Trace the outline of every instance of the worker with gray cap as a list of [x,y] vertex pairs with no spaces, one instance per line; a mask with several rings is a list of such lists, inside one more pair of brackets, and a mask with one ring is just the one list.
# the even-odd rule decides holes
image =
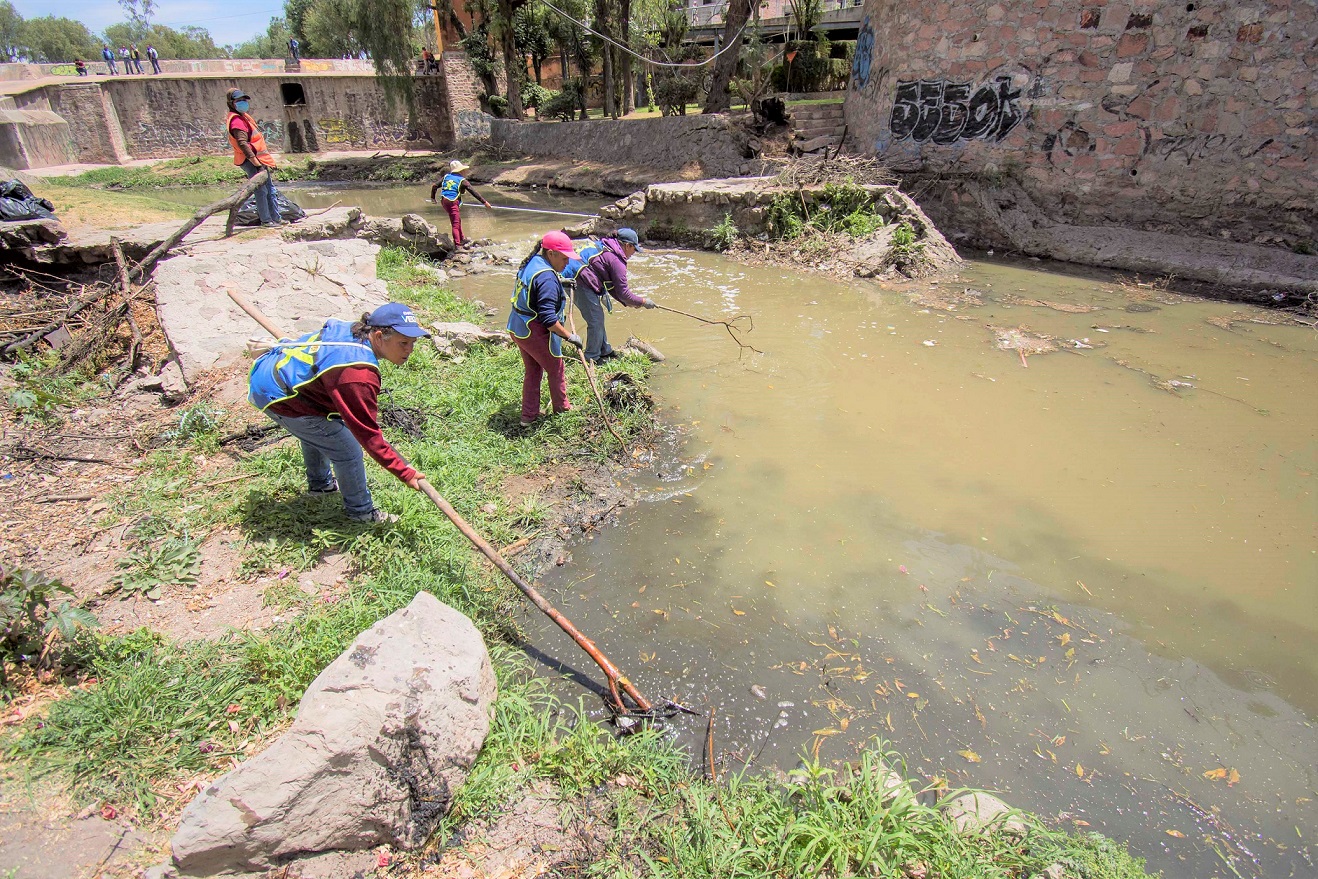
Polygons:
[[628,307],[655,308],[655,303],[649,298],[635,294],[629,289],[627,262],[635,253],[642,250],[637,233],[632,228],[620,228],[616,233],[580,248],[580,261],[573,261],[564,272],[564,277],[575,284],[573,298],[587,325],[585,357],[594,362],[617,356],[608,342],[605,326],[605,311],[612,312],[612,299]]
[[257,189],[255,195],[256,206],[261,226],[277,226],[283,223],[276,197],[277,193],[272,176],[277,164],[255,119],[250,113],[250,97],[240,88],[232,88],[225,94],[229,112],[226,123],[226,129],[229,141],[233,149],[234,164],[242,169],[249,179],[259,174],[265,174],[265,181]]

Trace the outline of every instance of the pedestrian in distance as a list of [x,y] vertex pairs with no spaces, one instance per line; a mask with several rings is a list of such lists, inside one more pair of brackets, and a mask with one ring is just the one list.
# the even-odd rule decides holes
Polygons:
[[288,41],[288,47],[290,56],[295,63],[300,63],[300,42],[295,38],[290,37]]
[[127,45],[119,47],[119,57],[124,69],[125,75],[131,75],[133,71],[131,53]]
[[142,56],[141,52],[135,44],[130,45],[130,52],[131,58],[136,69],[136,73],[140,75],[144,73],[141,60]]
[[110,76],[118,74],[115,57],[113,52],[108,45],[103,45],[102,55],[103,59],[107,65]]
[[613,299],[627,307],[654,308],[656,304],[650,299],[631,292],[628,281],[628,260],[641,249],[637,233],[629,228],[621,228],[615,234],[591,243],[581,249],[581,259],[570,264],[564,274],[574,288],[573,299],[588,325],[584,353],[587,360],[596,362],[618,356],[607,340],[605,311],[612,313]]
[[383,436],[378,423],[378,398],[381,386],[380,359],[401,367],[410,358],[416,339],[430,336],[407,306],[393,301],[361,316],[357,322],[328,319],[319,331],[280,343],[254,361],[249,377],[249,401],[300,441],[309,493],[326,495],[341,492],[346,514],[352,520],[367,523],[393,521],[398,517],[376,509],[367,482],[363,451],[410,488],[420,491],[424,475],[411,467]]
[[273,173],[277,166],[275,158],[268,150],[265,138],[250,111],[250,98],[242,89],[230,88],[226,96],[228,111],[226,129],[233,152],[234,164],[242,169],[249,179],[259,174],[266,174],[266,180],[256,189],[255,198],[258,215],[262,226],[278,226],[283,224],[277,200],[277,192],[273,180]]
[[162,72],[160,67],[158,51],[154,49],[154,46],[149,44],[146,51],[147,56],[153,68],[153,75],[157,75]]
[[453,240],[455,247],[464,247],[467,243],[462,230],[460,209],[461,197],[464,192],[469,193],[478,200],[487,208],[492,208],[491,204],[473,189],[461,172],[468,170],[469,166],[456,159],[450,162],[448,173],[432,186],[429,201],[434,203],[437,191],[440,196],[439,202],[448,214],[451,223]]
[[555,414],[572,410],[567,394],[566,372],[562,351],[563,340],[580,347],[582,343],[580,337],[569,332],[563,323],[569,304],[561,274],[571,260],[580,259],[566,233],[555,231],[546,234],[518,268],[507,327],[521,353],[524,368],[520,420],[522,426],[530,426],[541,416],[540,401],[542,379],[547,376],[552,407]]

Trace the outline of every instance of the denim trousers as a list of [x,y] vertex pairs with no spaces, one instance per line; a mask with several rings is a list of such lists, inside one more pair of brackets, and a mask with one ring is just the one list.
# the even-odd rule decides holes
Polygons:
[[309,490],[322,490],[331,486],[336,477],[348,516],[364,516],[374,509],[373,499],[368,488],[362,447],[340,419],[317,416],[286,417],[267,411],[268,416],[300,441]]
[[586,342],[584,350],[585,356],[588,360],[597,361],[601,356],[610,354],[613,350],[607,339],[605,324],[605,315],[606,297],[598,295],[584,286],[578,286],[574,292],[574,300],[587,325]]
[[[279,224],[281,216],[276,197],[277,193],[272,175],[267,181],[259,186],[255,193],[255,200],[259,218],[262,225]],[[247,160],[240,167],[249,179],[268,170],[264,165]]]

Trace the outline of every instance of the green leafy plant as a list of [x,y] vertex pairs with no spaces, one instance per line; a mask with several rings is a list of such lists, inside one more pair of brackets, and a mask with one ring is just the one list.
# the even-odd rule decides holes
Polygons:
[[224,414],[223,410],[206,403],[198,403],[186,408],[180,416],[178,426],[163,435],[166,440],[182,444],[190,442],[207,447],[215,445],[216,435]]
[[131,552],[117,563],[121,571],[112,581],[112,586],[129,594],[142,594],[153,601],[161,597],[163,587],[170,585],[195,585],[201,564],[200,553],[195,544],[187,537],[166,539],[159,547],[148,547]]
[[8,690],[8,682],[5,667],[9,663],[39,667],[50,660],[55,640],[72,641],[79,628],[91,628],[97,625],[97,619],[84,608],[65,599],[52,608],[52,602],[61,595],[73,597],[74,591],[59,580],[39,572],[21,568],[8,569],[0,567],[0,639],[0,689]]
[[738,238],[740,233],[732,218],[730,213],[726,213],[724,219],[709,232],[710,245],[715,249],[721,252],[729,251]]

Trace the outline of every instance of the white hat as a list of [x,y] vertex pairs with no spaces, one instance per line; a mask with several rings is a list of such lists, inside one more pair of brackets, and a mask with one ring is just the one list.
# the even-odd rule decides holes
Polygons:
[[470,166],[465,164],[459,160],[455,159],[449,163],[449,173],[458,173],[465,170],[469,170]]

